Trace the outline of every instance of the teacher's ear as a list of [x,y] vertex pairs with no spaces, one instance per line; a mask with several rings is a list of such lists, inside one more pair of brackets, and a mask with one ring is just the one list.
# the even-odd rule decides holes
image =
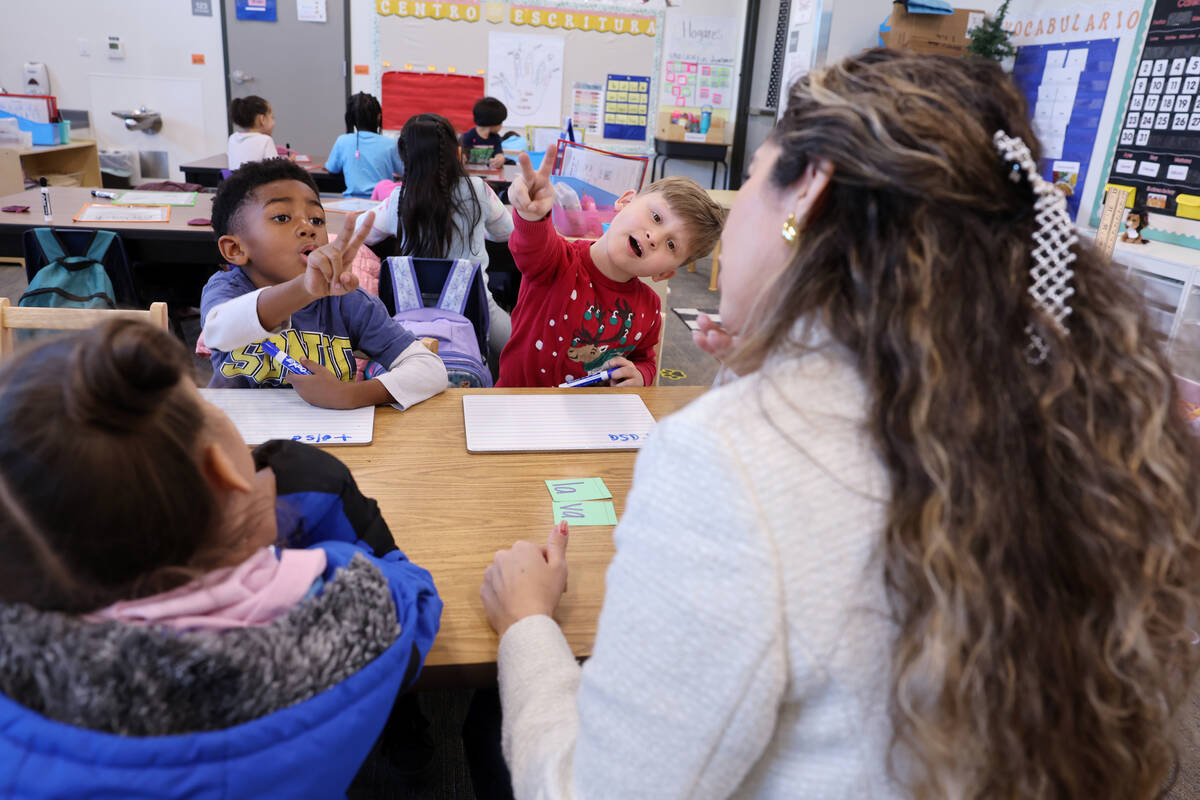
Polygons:
[[794,195],[791,200],[793,212],[798,220],[805,220],[823,203],[834,173],[834,165],[830,160],[821,158],[810,160],[799,180],[792,184],[787,190]]

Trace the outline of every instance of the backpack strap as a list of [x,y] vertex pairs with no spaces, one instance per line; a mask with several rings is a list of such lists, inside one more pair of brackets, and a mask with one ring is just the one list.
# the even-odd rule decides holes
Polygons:
[[101,230],[97,230],[94,235],[90,243],[85,257],[98,263],[102,262],[110,247],[115,240],[116,236],[113,232]]
[[35,236],[42,251],[46,263],[50,263],[67,258],[66,250],[57,236],[51,228],[42,227],[34,229]]
[[465,259],[456,259],[444,283],[437,305],[441,309],[463,315],[469,299],[475,276],[479,268],[478,263]]
[[386,259],[387,267],[391,275],[396,313],[423,308],[424,304],[418,282],[412,257],[404,256],[393,256]]

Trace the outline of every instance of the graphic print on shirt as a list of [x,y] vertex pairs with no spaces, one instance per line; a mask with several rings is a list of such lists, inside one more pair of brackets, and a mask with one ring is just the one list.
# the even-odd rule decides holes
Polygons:
[[[339,380],[348,382],[354,379],[356,366],[350,339],[344,336],[331,336],[320,331],[300,331],[290,329],[261,340],[272,342],[281,352],[298,360],[306,358],[316,362],[330,370]],[[285,369],[261,348],[261,341],[248,344],[229,352],[220,368],[221,374],[228,378],[244,377],[257,385],[277,387],[290,384],[284,376]]]
[[625,300],[617,299],[615,309],[600,311],[595,304],[589,304],[583,316],[583,323],[574,333],[567,354],[568,359],[582,364],[586,373],[595,371],[608,361],[636,349],[636,344],[629,341],[633,320],[633,312]]

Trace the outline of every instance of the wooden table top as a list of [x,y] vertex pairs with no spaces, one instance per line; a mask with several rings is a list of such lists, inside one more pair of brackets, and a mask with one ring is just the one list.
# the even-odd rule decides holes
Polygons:
[[[86,203],[108,204],[113,201],[92,196],[90,187],[49,187],[53,219],[48,223],[43,222],[40,190],[35,188],[0,198],[0,207],[12,205],[26,205],[31,210],[22,213],[0,212],[0,226],[37,227],[41,226],[94,228],[117,231],[124,237],[197,239],[213,239],[214,233],[210,225],[188,226],[188,220],[198,218],[211,219],[213,194],[199,192],[194,206],[172,206],[169,222],[150,223],[82,222],[72,221]],[[331,232],[338,233],[343,223],[344,213],[326,210],[327,224]]]
[[[188,163],[179,165],[179,170],[202,170],[219,172],[221,170],[228,169],[228,154],[221,153]],[[323,166],[324,162],[310,156],[312,162],[295,162],[300,166],[313,174],[331,175]]]
[[712,199],[726,210],[731,209],[737,194],[737,190],[711,189],[705,191]]
[[[387,407],[377,408],[373,445],[327,448],[349,466],[364,494],[377,500],[399,546],[413,562],[431,571],[444,604],[440,631],[426,663],[449,684],[493,681],[498,639],[488,624],[478,592],[485,569],[497,552],[522,539],[543,544],[553,524],[551,498],[543,481],[550,479],[601,477],[609,489],[619,518],[631,483],[636,451],[610,452],[469,454],[466,447],[461,397],[466,393],[552,394],[555,390],[541,389],[449,390],[403,413]],[[569,582],[556,616],[576,656],[590,655],[603,598],[605,572],[614,552],[611,527],[575,527],[568,546]],[[708,387],[643,387],[629,390],[579,389],[571,391],[592,393],[633,392],[640,395],[657,421],[704,394]]]

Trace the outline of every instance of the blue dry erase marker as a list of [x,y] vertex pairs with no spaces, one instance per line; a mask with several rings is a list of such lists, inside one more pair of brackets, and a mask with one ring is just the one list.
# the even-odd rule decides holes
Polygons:
[[571,388],[589,386],[609,380],[614,370],[612,369],[605,369],[576,380],[560,384],[558,388]]
[[311,371],[306,368],[295,359],[283,352],[272,342],[265,340],[261,344],[261,348],[284,368],[295,374],[302,375],[312,375]]

